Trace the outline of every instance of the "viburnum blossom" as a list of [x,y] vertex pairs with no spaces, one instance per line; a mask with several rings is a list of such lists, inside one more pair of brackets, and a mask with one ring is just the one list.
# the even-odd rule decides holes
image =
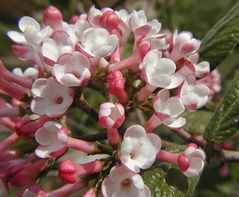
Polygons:
[[51,77],[47,79],[43,78],[40,78],[35,81],[32,86],[32,91],[34,98],[31,103],[31,110],[35,113],[41,115],[45,115],[55,117],[59,116],[66,112],[72,103],[73,101],[73,93],[71,89],[60,84]]
[[[162,23],[156,19],[149,21],[143,10],[129,12],[123,9],[116,11],[110,8],[104,8],[100,10],[93,5],[88,12],[73,16],[69,22],[65,21],[62,12],[53,6],[49,6],[43,13],[43,24],[39,24],[36,20],[28,16],[21,17],[18,24],[20,32],[10,30],[7,34],[14,43],[12,47],[13,52],[21,61],[28,61],[29,68],[15,68],[10,72],[0,60],[0,127],[8,133],[0,143],[0,183],[1,187],[0,195],[6,196],[13,187],[19,187],[18,196],[66,197],[82,189],[81,193],[82,197],[95,197],[99,194],[105,197],[151,197],[151,192],[148,186],[144,183],[143,174],[152,168],[156,161],[159,166],[163,161],[177,167],[186,177],[195,177],[200,175],[206,163],[204,150],[196,146],[205,147],[205,141],[194,138],[182,128],[188,123],[184,111],[192,112],[204,107],[212,96],[220,90],[220,76],[217,70],[210,72],[210,63],[206,61],[200,61],[199,49],[200,41],[194,38],[191,32],[161,31]],[[168,144],[178,147],[171,142],[167,142],[167,134],[161,132],[160,128],[153,133],[160,125],[168,127],[167,129],[173,131],[170,136],[176,133],[188,142],[195,142],[175,152],[168,152]],[[58,171],[58,178],[66,183],[61,186],[46,192],[38,183],[48,172],[52,172],[53,177]],[[132,44],[132,50],[128,51],[128,45]],[[18,141],[22,142],[15,146]]]
[[146,169],[152,166],[156,158],[156,156],[159,151],[161,147],[161,139],[155,134],[146,134],[145,130],[142,126],[138,125],[133,125],[127,129],[124,135],[124,138],[122,142],[120,151],[119,153],[121,162],[127,167],[131,170],[135,172],[139,172],[141,168],[142,169]]
[[110,173],[104,180],[101,187],[102,191],[104,197],[115,196],[121,197],[130,196],[147,197],[151,196],[150,190],[149,189],[144,183],[142,177],[138,174],[127,169],[126,167],[122,166],[114,166],[110,171]]

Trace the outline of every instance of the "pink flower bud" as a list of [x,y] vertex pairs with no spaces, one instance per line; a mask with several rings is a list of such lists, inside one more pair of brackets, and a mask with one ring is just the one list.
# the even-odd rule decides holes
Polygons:
[[128,101],[128,97],[127,94],[124,89],[125,84],[125,80],[121,72],[117,70],[118,71],[113,71],[112,73],[107,76],[108,85],[108,89],[109,93],[110,93],[115,96],[118,97],[120,103],[126,103]]
[[184,172],[190,167],[190,164],[188,159],[182,152],[178,157],[178,165],[181,171]]
[[70,20],[70,24],[74,24],[72,25],[76,24],[77,20],[81,17],[77,15],[73,15],[75,16],[72,16]]
[[101,26],[105,28],[109,31],[111,31],[117,27],[120,21],[118,17],[114,12],[109,10],[109,11],[104,12],[100,19]]
[[27,56],[27,54],[29,50],[27,47],[28,46],[23,45],[19,45],[13,44],[12,46],[12,50],[13,52],[17,57],[25,59]]
[[65,160],[60,164],[59,169],[59,177],[64,181],[70,183],[76,183],[79,177],[81,177],[90,174],[98,173],[101,171],[102,165],[100,161],[93,161],[88,163],[82,164],[77,164],[70,160]]
[[50,6],[44,11],[43,16],[43,20],[45,24],[50,26],[51,27],[56,31],[61,29],[61,24],[63,20],[63,16],[60,10],[53,6]]

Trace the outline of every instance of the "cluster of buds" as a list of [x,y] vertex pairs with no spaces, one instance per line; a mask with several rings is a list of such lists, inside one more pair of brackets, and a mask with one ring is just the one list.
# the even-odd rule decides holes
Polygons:
[[[157,161],[173,163],[188,177],[198,176],[203,169],[205,162],[205,153],[194,144],[189,144],[182,153],[171,153],[164,150],[159,136],[153,133],[154,129],[162,124],[176,131],[182,128],[186,123],[186,119],[180,116],[185,110],[194,111],[204,106],[213,95],[220,90],[220,81],[217,72],[210,73],[210,67],[208,62],[199,62],[199,53],[200,41],[193,38],[191,32],[161,32],[161,23],[157,20],[148,21],[143,10],[129,13],[125,10],[115,11],[109,8],[98,10],[93,5],[88,12],[77,16],[73,16],[69,23],[64,21],[61,11],[50,5],[44,12],[42,26],[33,18],[26,16],[20,18],[18,26],[20,31],[10,31],[6,34],[15,43],[12,47],[13,52],[20,60],[32,62],[32,66],[23,71],[17,67],[10,73],[0,61],[0,93],[4,95],[0,102],[0,123],[10,135],[0,142],[0,164],[2,171],[0,175],[2,191],[1,196],[5,196],[10,189],[15,186],[20,188],[18,196],[39,196],[44,197],[67,196],[87,186],[87,177],[92,174],[98,174],[101,181],[87,190],[83,196],[88,197],[96,196],[100,188],[104,197],[121,196],[135,196],[148,197],[152,194],[140,175],[140,169],[148,169]],[[107,141],[102,142],[93,142],[85,141],[73,135],[63,120],[68,116],[67,112],[72,107],[84,108],[85,103],[78,105],[79,95],[90,84],[94,86],[94,79],[106,80],[101,87],[107,89],[107,96],[97,111],[98,126],[107,130]],[[48,167],[48,163],[53,161],[58,164],[59,179],[68,183],[59,188],[48,192],[35,183],[43,171]],[[144,125],[131,125],[127,130],[123,124],[128,117],[128,113],[145,104],[150,104],[153,114]],[[32,154],[27,154],[11,149],[12,145],[20,139],[25,139],[26,143],[30,141],[35,144]],[[78,157],[83,153],[92,155],[102,153],[96,157],[89,158],[82,162],[73,161],[66,153],[68,149],[79,152]],[[134,40],[132,52],[126,59],[121,58],[126,44],[133,34]],[[63,154],[66,160],[58,160]]]

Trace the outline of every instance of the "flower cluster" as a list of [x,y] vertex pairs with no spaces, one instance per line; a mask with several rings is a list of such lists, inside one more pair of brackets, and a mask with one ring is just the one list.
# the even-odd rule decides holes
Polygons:
[[[198,176],[203,169],[205,162],[205,152],[194,144],[189,144],[182,153],[170,153],[163,149],[161,137],[153,133],[155,128],[162,124],[177,132],[186,124],[186,119],[181,116],[185,110],[194,111],[204,106],[213,95],[220,90],[220,80],[216,71],[211,73],[209,63],[205,61],[200,62],[198,52],[200,45],[200,41],[194,38],[190,32],[161,32],[161,22],[155,19],[148,21],[143,10],[129,13],[125,10],[115,11],[109,8],[99,10],[92,6],[88,12],[77,16],[73,16],[69,23],[64,21],[61,11],[51,5],[43,12],[43,24],[41,25],[33,18],[25,16],[20,19],[18,26],[20,31],[10,31],[6,34],[15,43],[12,47],[13,52],[20,60],[32,62],[32,66],[23,71],[17,67],[10,73],[0,61],[0,93],[5,95],[0,101],[0,124],[9,131],[9,136],[0,143],[0,164],[2,171],[0,175],[4,196],[7,191],[14,186],[22,187],[18,196],[66,196],[81,189],[86,184],[83,178],[91,174],[99,174],[97,186],[93,185],[83,196],[96,196],[100,185],[103,197],[120,196],[136,196],[145,197],[152,196],[149,188],[144,182],[140,174],[140,169],[149,169],[156,161],[173,163],[188,177]],[[73,135],[64,120],[67,116],[70,108],[80,108],[97,121],[99,127],[107,130],[106,142],[87,141]],[[44,169],[48,169],[48,162],[59,162],[58,168],[59,178],[68,183],[60,188],[47,192],[34,182]],[[83,98],[83,90],[90,85],[94,87],[96,81],[98,88],[107,90],[105,101],[101,104],[97,110],[91,108]],[[153,115],[142,125],[132,125],[126,129],[124,124],[129,112],[142,108],[146,105]],[[22,138],[35,143],[34,154],[22,154],[17,150],[10,150],[11,145]],[[73,161],[66,150],[78,150],[78,158],[83,153],[98,156],[86,159],[82,162]],[[133,48],[127,58],[122,58],[126,43],[130,41],[134,39]],[[64,154],[66,159],[57,160]],[[98,78],[105,83],[99,84]]]

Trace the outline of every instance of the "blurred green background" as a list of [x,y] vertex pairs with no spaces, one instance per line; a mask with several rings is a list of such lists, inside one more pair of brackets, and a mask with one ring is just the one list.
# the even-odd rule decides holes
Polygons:
[[[129,11],[141,9],[145,10],[145,12],[149,19],[156,18],[162,23],[162,29],[177,29],[180,31],[191,31],[196,38],[201,39],[208,31],[238,0],[139,0],[135,1],[131,0],[97,0],[40,0],[25,0],[21,1],[17,0],[0,0],[0,57],[4,62],[6,66],[10,69],[14,67],[28,66],[29,63],[20,61],[11,54],[11,44],[10,39],[6,36],[6,32],[9,30],[17,29],[17,22],[20,17],[26,15],[32,16],[39,21],[42,21],[42,12],[47,6],[51,4],[59,8],[64,14],[64,20],[68,21],[72,15],[73,15],[85,12],[94,4],[97,8],[110,7],[116,9],[126,9]],[[201,178],[196,191],[194,195],[198,197],[220,197],[226,195],[232,197],[239,197],[239,166],[236,162],[235,164],[228,164],[229,173],[225,176],[220,175],[218,172],[221,168],[221,166],[213,168],[207,168]],[[219,70],[222,75],[222,84],[223,88],[221,93],[217,95],[215,100],[217,101],[223,96],[224,92],[234,75],[239,63],[238,46],[233,54],[228,57],[219,67]],[[87,117],[80,112],[73,112],[75,114],[79,114],[76,118],[76,120],[68,120],[70,124],[76,127],[79,126],[76,122],[81,122],[81,127],[77,129],[86,130],[88,126],[82,126],[91,124]],[[92,97],[87,97],[88,101],[95,107],[99,105],[102,99],[97,100]],[[234,148],[238,149],[239,136],[234,136]],[[89,92],[86,96],[91,94],[93,92]],[[174,140],[179,140],[176,136]],[[56,182],[53,177],[52,182]]]

